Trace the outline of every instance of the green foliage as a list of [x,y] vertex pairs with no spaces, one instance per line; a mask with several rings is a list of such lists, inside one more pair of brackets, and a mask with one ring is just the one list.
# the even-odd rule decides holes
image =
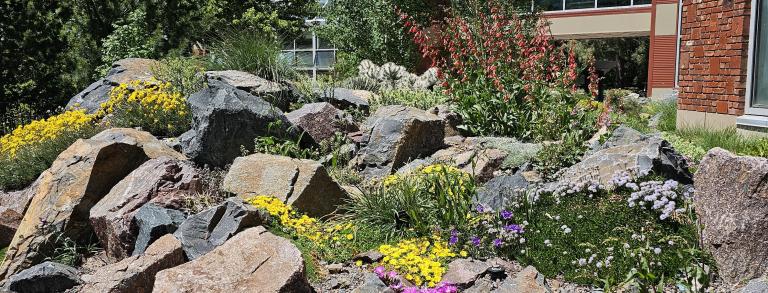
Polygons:
[[239,70],[249,72],[260,77],[275,81],[285,79],[294,78],[296,74],[289,62],[280,58],[280,49],[279,42],[271,37],[255,30],[233,30],[226,33],[223,33],[210,49],[209,59],[209,68],[217,70]]
[[553,178],[559,170],[569,167],[579,162],[587,147],[582,138],[582,134],[578,132],[570,132],[563,135],[562,140],[558,142],[546,143],[536,155],[534,158],[534,163],[535,169],[539,171],[545,178]]
[[43,142],[26,146],[17,151],[15,156],[0,155],[0,190],[19,189],[23,188],[31,183],[44,171],[49,168],[58,155],[78,139],[84,138],[88,138],[98,133],[102,129],[94,126],[88,126],[73,130],[71,129],[62,131],[57,137]]
[[701,127],[691,127],[681,129],[675,132],[664,134],[664,138],[670,141],[676,150],[689,157],[695,162],[699,162],[710,148],[719,147],[740,155],[768,157],[768,139],[759,137],[749,137],[741,135],[735,128],[729,128],[718,130],[709,129]]
[[7,247],[3,247],[5,248],[0,248],[0,261],[3,261],[5,256],[6,250],[7,252]]
[[54,238],[49,245],[53,245],[54,249],[51,255],[47,256],[46,259],[51,261],[70,266],[79,266],[84,262],[85,258],[94,254],[100,249],[98,246],[98,242],[95,235],[91,235],[89,239],[86,243],[79,243],[67,236],[62,232],[56,232]]
[[351,73],[360,61],[367,59],[377,64],[383,64],[387,62],[395,62],[405,66],[410,69],[414,69],[418,64],[420,54],[400,23],[394,8],[397,6],[408,12],[420,12],[424,15],[428,15],[429,11],[441,11],[441,10],[424,1],[402,0],[335,0],[329,2],[323,14],[326,18],[326,24],[317,28],[318,34],[325,39],[327,39],[339,49],[347,53],[344,60],[348,60],[348,63],[342,62],[341,70],[347,74]]
[[126,58],[151,58],[156,56],[157,48],[162,36],[157,32],[148,31],[146,27],[146,12],[142,9],[136,9],[128,14],[126,18],[113,24],[114,29],[112,33],[106,37],[103,41],[101,56],[102,65],[97,70],[101,76],[106,75],[113,62]]
[[64,21],[70,16],[67,10],[59,8],[58,1],[42,1],[17,0],[0,2],[0,34],[3,38],[0,42],[0,97],[0,115],[5,117],[8,108],[16,107],[20,103],[27,104],[41,112],[54,109],[76,92],[77,88],[64,77],[63,73],[69,71],[72,65],[64,56],[64,50],[67,46],[59,34],[64,25]]
[[176,57],[170,57],[160,61],[156,66],[152,67],[152,72],[154,77],[161,81],[170,83],[176,92],[180,92],[183,96],[188,96],[206,87],[206,83],[203,75],[205,71],[204,64],[199,60],[194,58]]
[[601,85],[607,88],[644,88],[647,81],[648,58],[650,41],[648,37],[642,37],[638,38],[611,38],[579,40],[569,42],[575,46],[574,49],[580,64],[588,64],[590,60],[597,60],[613,62],[616,67],[611,68],[608,72],[602,73]]
[[445,104],[448,102],[448,98],[444,94],[434,91],[402,89],[394,89],[380,92],[380,94],[375,96],[371,99],[369,101],[371,112],[376,112],[377,109],[384,106],[393,105],[401,105],[419,108],[423,110],[427,110],[441,104]]
[[656,101],[649,104],[649,111],[652,116],[656,115],[657,113],[661,115],[658,122],[657,129],[661,131],[676,131],[677,100],[673,99],[665,99],[667,100]]
[[591,192],[586,190],[560,195],[544,193],[539,195],[535,203],[525,202],[514,211],[516,221],[527,223],[524,234],[526,239],[520,250],[510,252],[521,262],[535,266],[538,270],[549,277],[561,275],[568,281],[599,286],[611,290],[629,284],[638,285],[644,293],[659,285],[665,285],[691,276],[685,274],[713,263],[711,258],[698,247],[698,233],[692,211],[680,213],[666,220],[660,220],[657,213],[649,209],[628,206],[629,190]]
[[296,141],[281,139],[271,136],[262,136],[254,139],[255,148],[253,152],[283,156],[300,159],[310,159],[314,160],[319,158],[320,154],[315,148],[304,148],[300,146],[300,138]]
[[5,113],[0,120],[0,137],[11,132],[19,126],[27,124],[38,119],[44,118],[46,115],[30,105],[23,103],[18,103],[7,108]]
[[441,165],[432,165],[405,175],[393,175],[386,178],[381,183],[371,187],[366,195],[352,197],[345,209],[350,211],[349,219],[357,223],[379,227],[384,231],[400,235],[412,228],[418,235],[430,235],[435,228],[447,229],[453,226],[461,226],[467,222],[466,216],[470,209],[471,199],[475,192],[475,185],[474,180],[470,175],[452,167]]

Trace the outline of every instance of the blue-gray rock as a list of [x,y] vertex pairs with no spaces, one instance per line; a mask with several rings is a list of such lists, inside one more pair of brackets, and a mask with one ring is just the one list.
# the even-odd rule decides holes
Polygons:
[[297,99],[289,86],[276,82],[270,81],[247,72],[232,70],[226,70],[224,71],[209,71],[205,72],[205,78],[209,84],[220,82],[241,90],[245,91],[257,97],[262,98],[283,111],[287,111],[291,103]]
[[764,278],[755,279],[751,280],[746,286],[741,289],[741,293],[768,293],[768,277],[762,277]]
[[[194,161],[202,165],[209,165],[215,167],[224,167],[242,154],[241,146],[248,150],[254,150],[254,138],[270,135],[280,137],[284,137],[295,140],[299,137],[299,133],[281,111],[262,99],[244,91],[222,83],[209,84],[210,87],[193,94],[189,99],[190,106],[193,117],[192,129],[180,137],[181,144],[184,154]],[[304,140],[311,144],[311,138],[305,135]]]
[[101,104],[109,100],[109,96],[112,89],[116,87],[121,83],[126,83],[135,80],[149,81],[152,77],[152,72],[151,67],[155,65],[157,61],[149,59],[135,58],[129,58],[115,61],[105,77],[91,84],[85,89],[70,99],[66,107],[68,109],[84,109],[89,113],[95,113],[101,108]]
[[188,218],[182,223],[174,234],[181,243],[186,255],[188,259],[193,260],[209,252],[222,244],[236,234],[244,229],[268,223],[268,214],[257,209],[251,205],[238,198],[231,198],[221,204],[201,212]]
[[431,155],[443,146],[444,133],[443,122],[439,117],[416,108],[397,105],[381,107],[377,112],[366,120],[364,128],[368,138],[366,144],[359,152],[354,162],[363,175],[369,178],[383,177],[392,173],[410,161],[419,158],[423,158]]
[[178,226],[182,224],[186,218],[185,214],[180,211],[162,207],[155,204],[150,203],[141,207],[135,215],[133,220],[138,228],[138,232],[134,246],[132,256],[143,254],[149,245],[164,235],[173,233],[177,230]]
[[73,287],[78,285],[82,282],[79,276],[79,272],[74,268],[66,265],[48,261],[31,267],[20,272],[10,277],[7,281],[6,288],[12,292],[21,293],[40,293],[63,292]]
[[355,90],[343,88],[335,88],[331,91],[328,91],[324,93],[321,93],[321,100],[327,101],[336,107],[343,110],[354,109],[359,110],[364,112],[368,112],[370,107],[368,99],[373,96],[373,93],[363,90]]
[[306,104],[301,108],[286,114],[286,117],[296,126],[316,141],[320,142],[333,139],[337,133],[347,134],[345,133],[355,132],[359,130],[357,125],[353,120],[352,116],[328,103],[322,102],[320,103],[314,103]]
[[485,207],[498,211],[509,207],[519,202],[529,185],[528,181],[521,174],[516,174],[514,175],[504,175],[493,178],[489,181],[481,188],[478,191],[476,196],[473,200],[473,204],[479,204]]
[[356,288],[351,291],[353,293],[389,293],[394,291],[390,288],[373,273],[365,273],[363,282],[360,286]]

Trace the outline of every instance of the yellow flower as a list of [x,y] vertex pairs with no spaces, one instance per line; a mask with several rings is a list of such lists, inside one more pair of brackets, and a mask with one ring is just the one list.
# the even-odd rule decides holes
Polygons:
[[467,257],[468,253],[466,251],[462,250],[463,251],[459,251],[461,252],[459,253],[461,257]]
[[355,262],[356,266],[360,267],[361,265],[362,267],[362,260],[358,260]]
[[32,121],[28,124],[18,127],[10,133],[0,137],[0,153],[14,158],[19,150],[29,145],[35,145],[55,139],[61,136],[81,129],[88,126],[92,126],[95,119],[93,115],[86,114],[84,110],[72,110],[44,119]]
[[347,234],[346,237],[348,240],[351,240],[355,237],[351,234]]

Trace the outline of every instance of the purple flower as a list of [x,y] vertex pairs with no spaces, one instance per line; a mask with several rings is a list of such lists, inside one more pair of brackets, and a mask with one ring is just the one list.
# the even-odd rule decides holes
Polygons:
[[485,211],[484,207],[480,204],[479,203],[476,207],[476,211],[479,213],[483,213]]
[[512,212],[506,210],[502,210],[500,214],[503,219],[506,220],[510,219],[513,215]]
[[449,245],[455,245],[458,241],[458,231],[454,229],[454,230],[451,231],[451,235],[449,239]]
[[380,278],[384,277],[385,272],[385,268],[382,266],[378,266],[372,271]]
[[397,280],[398,276],[397,272],[393,271],[391,271],[386,274],[386,278],[389,280],[393,280],[391,281]]
[[518,233],[523,233],[523,230],[519,225],[515,224],[509,224],[504,227],[507,231],[511,231],[520,234]]
[[501,247],[501,246],[503,242],[502,240],[497,238],[493,240],[493,245],[496,247]]
[[480,238],[476,236],[473,236],[471,239],[472,244],[476,246],[480,246],[480,242],[481,242]]

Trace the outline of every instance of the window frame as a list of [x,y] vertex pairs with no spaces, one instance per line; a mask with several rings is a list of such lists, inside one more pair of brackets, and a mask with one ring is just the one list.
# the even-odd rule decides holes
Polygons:
[[761,17],[759,9],[759,0],[753,0],[751,4],[749,38],[748,50],[747,73],[747,80],[745,96],[745,103],[744,110],[745,114],[749,115],[768,116],[768,107],[764,108],[756,107],[752,106],[754,92],[755,76],[754,72],[757,59],[755,55],[757,51],[758,36],[756,35],[758,32],[757,26],[759,23],[759,18]]

